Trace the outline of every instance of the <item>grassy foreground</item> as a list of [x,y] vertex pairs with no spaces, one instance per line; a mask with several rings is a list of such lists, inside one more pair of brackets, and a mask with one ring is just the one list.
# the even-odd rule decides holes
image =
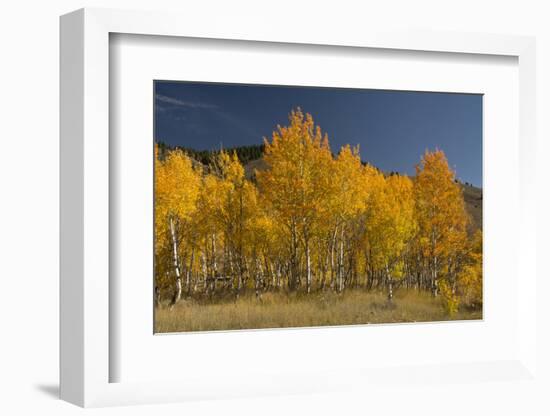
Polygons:
[[279,293],[266,293],[260,302],[253,294],[241,296],[237,301],[225,299],[201,302],[194,300],[183,300],[172,309],[162,306],[155,310],[155,332],[174,332],[274,328],[387,323],[482,319],[482,310],[461,310],[452,316],[448,315],[439,299],[433,298],[428,294],[414,291],[397,291],[392,304],[388,304],[385,294],[369,292],[362,290],[349,290],[340,295],[329,292],[306,295]]

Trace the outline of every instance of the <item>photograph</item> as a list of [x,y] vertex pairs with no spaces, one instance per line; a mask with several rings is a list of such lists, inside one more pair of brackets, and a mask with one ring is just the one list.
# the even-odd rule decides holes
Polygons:
[[483,94],[307,86],[240,84],[188,81],[154,80],[152,151],[154,155],[154,333],[165,333],[483,320]]

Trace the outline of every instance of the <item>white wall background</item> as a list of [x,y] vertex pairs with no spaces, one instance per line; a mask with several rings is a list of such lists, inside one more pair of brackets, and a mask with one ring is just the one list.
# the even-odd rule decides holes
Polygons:
[[[57,400],[58,382],[58,63],[58,16],[81,7],[104,7],[175,10],[192,13],[207,23],[213,15],[229,19],[239,16],[260,21],[273,20],[281,23],[281,30],[304,19],[312,19],[332,30],[340,25],[360,27],[371,24],[393,27],[415,27],[445,30],[536,35],[538,44],[538,103],[539,163],[538,184],[541,194],[539,206],[539,265],[543,266],[549,247],[546,236],[549,231],[549,175],[545,165],[549,152],[550,125],[547,119],[550,112],[550,15],[545,0],[463,0],[459,1],[413,0],[304,2],[281,0],[266,2],[240,1],[98,0],[80,1],[58,0],[12,0],[4,3],[0,13],[1,60],[0,65],[0,180],[2,196],[0,203],[0,381],[0,415],[49,414],[63,415],[81,413],[81,409]],[[549,391],[550,308],[541,295],[550,292],[549,273],[539,272],[542,278],[537,289],[539,294],[539,362],[546,385],[494,383],[483,387],[458,384],[450,389],[435,385],[416,389],[396,397],[389,385],[386,393],[373,398],[367,390],[362,397],[340,393],[328,395],[272,398],[209,402],[92,410],[100,415],[147,414],[260,414],[264,415],[297,414],[422,414],[441,413],[446,415],[485,414],[550,414],[550,404],[544,400]]]

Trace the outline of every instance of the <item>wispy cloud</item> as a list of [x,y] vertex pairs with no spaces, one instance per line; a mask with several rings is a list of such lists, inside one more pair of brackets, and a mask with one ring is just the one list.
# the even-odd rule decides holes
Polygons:
[[160,94],[156,94],[155,99],[161,102],[168,104],[174,105],[174,106],[191,108],[200,109],[211,109],[213,110],[219,108],[215,105],[206,103],[187,101],[182,100],[164,95]]
[[[192,129],[197,133],[208,130],[197,121],[197,113],[203,110],[207,113],[217,118],[226,125],[229,125],[240,130],[247,135],[256,137],[261,137],[260,133],[256,131],[247,124],[218,106],[219,105],[201,102],[184,100],[161,94],[155,94],[156,104],[155,108],[160,113],[168,113],[174,120],[181,121],[186,121],[185,128]],[[188,110],[198,110],[198,112]]]

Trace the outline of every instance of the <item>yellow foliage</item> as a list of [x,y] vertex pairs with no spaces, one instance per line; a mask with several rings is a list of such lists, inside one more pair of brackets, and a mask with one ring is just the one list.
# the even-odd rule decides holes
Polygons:
[[321,129],[313,123],[313,118],[308,114],[304,115],[299,108],[290,114],[290,125],[286,127],[278,126],[278,130],[273,133],[272,141],[264,140],[265,148],[264,159],[268,166],[267,170],[256,172],[259,187],[273,211],[274,215],[290,229],[301,228],[303,232],[308,232],[311,225],[320,217],[327,208],[324,196],[331,183],[330,170],[332,159],[327,136],[322,134]]
[[439,289],[442,296],[442,301],[445,308],[448,314],[452,316],[457,313],[460,301],[458,296],[453,291],[449,284],[446,280],[442,280],[439,284]]
[[459,289],[463,298],[463,302],[471,306],[476,306],[481,305],[483,300],[482,287],[482,234],[480,230],[477,230],[470,244],[469,251],[467,257],[467,263],[458,277],[458,283]]
[[155,235],[158,248],[165,243],[170,219],[180,223],[190,221],[196,209],[196,203],[201,186],[201,175],[199,171],[193,167],[191,159],[184,154],[181,150],[176,150],[169,153],[164,161],[158,160],[158,150],[155,146]]
[[482,301],[482,252],[481,231],[470,242],[467,232],[468,219],[461,190],[442,150],[426,152],[416,170],[416,178],[396,174],[387,176],[372,166],[362,162],[358,147],[343,146],[336,157],[332,154],[327,136],[308,114],[298,109],[290,113],[288,126],[278,126],[270,140],[264,138],[265,148],[263,159],[268,168],[255,171],[255,179],[249,180],[236,153],[217,152],[208,167],[192,160],[182,150],[170,150],[161,159],[155,146],[155,263],[157,280],[186,275],[188,293],[199,283],[222,276],[227,287],[239,290],[247,285],[257,290],[286,281],[291,291],[305,284],[308,290],[329,287],[341,292],[347,284],[368,287],[366,278],[377,279],[378,286],[388,284],[391,294],[393,282],[413,282],[413,277],[424,276],[423,287],[428,290],[426,281],[431,278],[442,295],[443,302],[449,314],[455,314],[460,300],[470,305],[480,305]]
[[368,202],[366,225],[366,234],[369,246],[373,249],[373,261],[377,269],[387,268],[389,273],[398,278],[403,276],[402,267],[399,261],[407,248],[416,230],[416,224],[414,218],[413,183],[409,177],[396,175],[384,178],[382,174],[376,174],[370,181],[371,192]]
[[466,236],[466,226],[468,222],[468,216],[466,212],[461,188],[455,181],[455,174],[449,167],[445,154],[440,149],[433,152],[426,151],[420,163],[416,168],[415,193],[416,212],[419,229],[419,239],[421,247],[425,256],[437,258],[450,254],[464,244]]

